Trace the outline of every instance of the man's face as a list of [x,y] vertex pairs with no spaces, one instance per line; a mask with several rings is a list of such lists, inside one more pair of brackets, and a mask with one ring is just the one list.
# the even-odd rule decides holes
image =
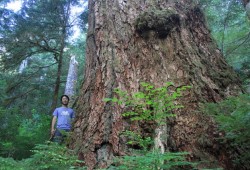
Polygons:
[[62,104],[64,105],[68,105],[68,101],[69,102],[67,97],[63,96],[62,99]]

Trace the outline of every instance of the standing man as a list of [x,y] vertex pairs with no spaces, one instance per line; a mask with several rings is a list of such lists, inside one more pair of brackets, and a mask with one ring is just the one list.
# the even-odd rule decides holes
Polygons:
[[[69,98],[67,95],[63,95],[62,94],[61,99],[62,106],[58,108],[57,107],[53,113],[53,116],[51,128],[51,136],[53,136],[53,141],[60,143],[62,143],[65,137],[66,137],[66,133],[70,131],[71,127],[72,120],[75,116],[74,111],[70,108],[68,108]],[[55,125],[57,121],[56,129],[55,130]]]

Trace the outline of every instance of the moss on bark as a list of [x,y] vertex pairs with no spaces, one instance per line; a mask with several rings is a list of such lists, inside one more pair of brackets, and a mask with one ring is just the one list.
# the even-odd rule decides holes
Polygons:
[[135,22],[135,27],[137,32],[142,35],[145,36],[146,36],[148,32],[152,30],[153,31],[157,34],[159,38],[166,38],[172,29],[173,29],[180,25],[180,18],[178,14],[171,10],[167,9],[162,10],[154,9],[150,9],[144,12],[139,15]]

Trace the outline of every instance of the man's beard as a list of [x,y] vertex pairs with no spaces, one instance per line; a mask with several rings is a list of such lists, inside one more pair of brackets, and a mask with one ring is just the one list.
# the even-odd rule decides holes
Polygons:
[[68,103],[63,103],[62,101],[62,105],[67,106],[68,106]]

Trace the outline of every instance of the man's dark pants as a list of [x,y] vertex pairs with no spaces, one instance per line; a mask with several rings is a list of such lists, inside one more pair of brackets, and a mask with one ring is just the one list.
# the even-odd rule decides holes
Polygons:
[[68,135],[68,134],[70,130],[68,129],[56,129],[53,139],[53,142],[58,142],[56,143],[62,144]]

